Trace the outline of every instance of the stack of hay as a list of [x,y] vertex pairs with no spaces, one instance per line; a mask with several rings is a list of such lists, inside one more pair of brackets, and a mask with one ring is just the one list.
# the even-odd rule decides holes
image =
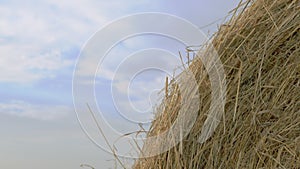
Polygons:
[[[214,37],[212,42],[224,67],[227,85],[225,112],[220,123],[210,138],[202,145],[198,141],[204,121],[211,102],[210,83],[200,60],[195,58],[188,68],[195,74],[198,84],[200,96],[200,110],[196,121],[190,133],[178,144],[168,151],[153,157],[138,159],[132,168],[136,169],[175,169],[224,168],[300,168],[300,2],[296,0],[257,0],[244,2],[243,7],[236,8],[238,14],[234,15],[230,21],[222,26]],[[180,107],[180,92],[175,85],[170,85],[169,95],[162,104],[163,109],[156,117],[148,134],[149,138],[160,133],[170,127],[176,118]],[[159,142],[145,145],[149,149],[159,146]]]

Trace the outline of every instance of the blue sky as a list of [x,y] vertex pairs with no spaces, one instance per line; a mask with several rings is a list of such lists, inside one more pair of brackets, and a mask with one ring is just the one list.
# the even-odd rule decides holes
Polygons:
[[[211,0],[190,0],[186,1],[172,0],[146,0],[136,1],[130,0],[126,1],[116,0],[112,1],[96,0],[78,0],[74,1],[68,0],[26,0],[22,1],[12,0],[0,0],[0,131],[1,135],[0,144],[0,168],[19,169],[17,168],[32,169],[42,168],[47,169],[61,168],[76,169],[82,163],[89,163],[98,168],[108,168],[113,166],[113,162],[106,160],[113,159],[112,156],[98,148],[90,142],[81,130],[76,118],[72,100],[72,77],[75,66],[76,60],[83,45],[96,31],[113,20],[123,16],[141,12],[160,12],[169,13],[186,19],[197,26],[202,27],[216,21],[216,23],[201,29],[209,36],[215,31],[229,11],[237,5],[239,1]],[[118,129],[122,130],[124,121],[115,118],[115,109],[111,101],[111,94],[107,89],[111,81],[112,71],[120,60],[117,56],[121,55],[125,56],[135,51],[150,47],[155,48],[161,48],[175,53],[179,50],[183,51],[183,46],[162,37],[149,36],[148,37],[128,39],[116,46],[109,54],[104,68],[99,75],[100,80],[96,90],[98,101],[110,122],[116,125]],[[146,98],[149,94],[149,90],[163,86],[163,79],[165,75],[157,71],[154,77],[152,73],[147,73],[137,79],[131,86],[133,93],[132,98],[137,101],[136,106],[149,106]],[[122,88],[121,82],[118,87]]]

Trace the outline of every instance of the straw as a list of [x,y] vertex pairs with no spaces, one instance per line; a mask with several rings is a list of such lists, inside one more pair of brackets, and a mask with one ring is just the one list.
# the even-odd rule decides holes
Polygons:
[[[232,19],[219,28],[213,37],[212,42],[224,67],[227,84],[225,113],[221,119],[221,123],[217,126],[210,138],[202,144],[198,142],[211,102],[210,80],[199,57],[192,59],[187,68],[194,73],[198,86],[185,86],[189,88],[197,88],[200,94],[199,107],[200,108],[196,122],[187,136],[182,138],[181,142],[169,150],[153,157],[139,159],[135,161],[133,169],[182,169],[217,168],[280,168],[295,169],[300,168],[300,6],[299,0],[250,0],[240,4],[233,12]],[[180,95],[185,91],[180,91],[174,79],[167,86],[166,92],[167,96],[157,109],[156,116],[148,133],[148,137],[158,135],[169,128],[177,118],[181,103]],[[143,149],[159,148],[164,143],[156,142],[151,144],[145,144]],[[200,49],[198,55],[205,53],[206,47]]]

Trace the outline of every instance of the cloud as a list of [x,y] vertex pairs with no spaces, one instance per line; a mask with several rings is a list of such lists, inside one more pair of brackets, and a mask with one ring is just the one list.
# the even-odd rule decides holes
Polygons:
[[73,111],[70,107],[65,106],[61,105],[41,105],[33,104],[23,101],[17,100],[19,101],[12,101],[8,103],[0,103],[0,113],[14,116],[18,117],[22,117],[40,120],[55,120],[60,119],[65,117]]
[[72,65],[73,62],[70,60],[64,59],[61,52],[58,50],[54,50],[44,53],[40,53],[40,55],[35,56],[25,55],[31,52],[30,48],[24,47],[25,46],[16,49],[11,45],[0,46],[0,50],[2,55],[3,55],[0,61],[0,82],[31,82],[43,78],[47,78],[55,76],[54,71],[60,70],[67,67]]
[[105,18],[98,13],[94,13],[97,8],[90,8],[91,4],[81,1],[76,3],[68,1],[69,6],[63,1],[42,1],[31,3],[10,1],[12,2],[4,2],[0,3],[0,51],[1,55],[0,66],[0,82],[28,83],[44,78],[48,78],[56,75],[56,71],[63,71],[70,68],[74,63],[76,55],[70,56],[64,54],[69,52],[75,48],[79,48],[84,42],[99,26],[105,22]]
[[[137,9],[145,8],[151,2],[148,0],[139,2],[133,1],[116,1],[78,0],[74,1],[70,0],[48,0],[38,1],[32,0],[22,1],[13,0],[9,1],[0,2],[0,47],[1,59],[0,66],[2,70],[0,72],[0,82],[29,82],[38,80],[41,78],[47,78],[43,72],[37,71],[33,72],[27,69],[42,70],[46,69],[52,71],[63,69],[70,65],[65,64],[70,59],[74,62],[76,55],[71,58],[63,54],[57,59],[57,53],[64,53],[73,48],[80,49],[86,40],[95,32],[111,20],[133,12]],[[37,59],[43,63],[57,63],[52,66],[58,66],[59,68],[48,68],[49,65],[42,64],[29,69],[27,64],[20,63],[24,61],[35,63]],[[124,26],[120,29],[124,30]],[[60,62],[64,62],[62,65]]]

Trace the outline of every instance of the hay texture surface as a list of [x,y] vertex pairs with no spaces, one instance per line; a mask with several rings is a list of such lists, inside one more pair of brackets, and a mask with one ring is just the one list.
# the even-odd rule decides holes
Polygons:
[[[191,132],[178,144],[168,151],[154,157],[138,159],[132,168],[136,169],[183,169],[218,168],[277,168],[300,169],[300,163],[300,4],[298,0],[257,0],[244,2],[235,10],[236,14],[225,24],[221,26],[219,30],[214,36],[212,42],[224,67],[227,87],[225,111],[222,115],[221,121],[211,137],[201,145],[198,141],[204,121],[207,117],[207,112],[210,106],[211,100],[210,81],[200,59],[195,58],[189,66],[198,82],[198,86],[186,86],[193,88],[198,88],[200,95],[200,108],[196,122],[193,126]],[[175,83],[169,83],[166,98],[158,109],[157,115],[148,133],[148,137],[156,135],[168,129],[177,117],[180,106],[180,91]],[[151,144],[145,144],[148,149],[159,147],[161,143],[156,142]],[[202,51],[207,50],[202,47]]]

